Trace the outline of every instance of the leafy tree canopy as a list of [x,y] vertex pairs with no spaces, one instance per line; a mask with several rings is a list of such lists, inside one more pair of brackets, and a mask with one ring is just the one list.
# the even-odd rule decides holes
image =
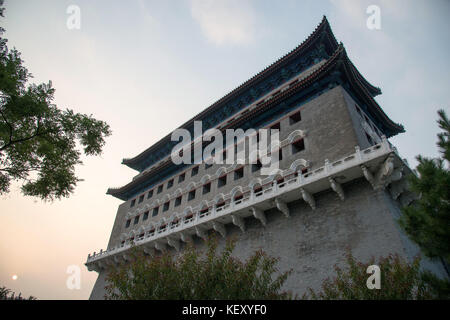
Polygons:
[[[78,142],[86,155],[99,155],[105,143],[105,138],[111,134],[108,124],[102,121],[97,120],[90,115],[76,113],[68,109],[62,110],[52,103],[55,91],[51,82],[39,84],[27,84],[32,76],[25,67],[19,53],[16,49],[8,49],[7,40],[2,37],[4,29],[0,27],[0,194],[9,193],[11,181],[16,180],[23,182],[21,189],[24,195],[39,197],[44,200],[51,200],[69,196],[79,180],[75,174],[75,165],[82,163],[80,159],[81,153],[77,148]],[[0,17],[4,15],[3,1],[0,1]]]
[[17,295],[9,289],[8,288],[3,286],[4,287],[0,287],[0,300],[37,300],[35,297],[31,296],[27,298],[23,297],[22,296],[20,292],[18,295]]
[[[335,266],[336,277],[325,279],[322,284],[320,291],[316,292],[310,288],[303,298],[308,299],[333,300],[394,300],[439,299],[449,299],[449,286],[448,282],[439,279],[429,272],[424,272],[420,271],[420,258],[416,257],[412,263],[409,263],[396,254],[385,257],[381,257],[376,261],[373,257],[366,263],[358,262],[349,251],[346,256],[346,264],[344,268]],[[380,285],[379,289],[374,288],[369,289],[367,285],[368,278],[372,275],[367,273],[368,266],[377,265],[380,269]]]
[[409,184],[412,191],[419,195],[419,199],[407,207],[403,208],[403,214],[399,222],[411,239],[418,244],[426,255],[431,258],[437,258],[441,259],[448,271],[448,261],[450,261],[450,172],[449,168],[450,158],[450,122],[444,111],[440,110],[438,113],[439,116],[438,125],[444,131],[438,134],[438,146],[442,155],[440,158],[432,159],[420,156],[416,156],[419,163],[416,169],[418,174],[416,175],[410,175]]
[[261,251],[256,251],[245,263],[231,256],[235,245],[235,241],[227,241],[226,247],[221,254],[217,254],[217,240],[211,238],[207,242],[207,249],[204,256],[190,245],[176,258],[167,253],[157,257],[146,256],[143,251],[135,247],[132,253],[131,262],[111,270],[107,277],[106,298],[111,299],[129,300],[150,299],[179,299],[188,300],[197,299],[201,300],[222,299],[286,299],[291,297],[289,293],[280,291],[291,270],[275,276],[277,259],[270,257]]

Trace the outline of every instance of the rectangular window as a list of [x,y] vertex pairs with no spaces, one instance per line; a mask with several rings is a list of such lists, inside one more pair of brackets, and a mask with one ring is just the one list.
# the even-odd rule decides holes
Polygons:
[[170,180],[169,180],[167,185],[167,189],[171,188],[173,186],[174,180],[172,179]]
[[196,190],[195,189],[191,191],[190,191],[188,195],[188,201],[190,201],[194,199],[195,198],[195,194]]
[[182,200],[182,196],[180,196],[176,198],[175,201],[175,207],[179,206],[180,205]]
[[292,125],[300,121],[301,121],[301,115],[300,111],[299,111],[295,113],[290,116],[289,119],[290,125]]
[[194,176],[198,174],[199,170],[199,166],[197,166],[193,168],[191,174],[191,176]]
[[279,130],[281,129],[280,122],[279,122],[275,124],[270,127],[271,130]]
[[278,159],[280,162],[283,158],[283,154],[282,149],[281,147],[278,151]]
[[252,164],[252,172],[255,172],[261,169],[262,168],[262,164],[258,159],[256,164]]
[[141,195],[139,198],[138,204],[139,203],[141,203],[144,199],[144,195]]
[[126,222],[125,228],[128,228],[130,226],[131,220],[132,219],[128,219]]
[[178,183],[179,183],[183,182],[185,179],[185,173],[183,173],[179,176]]
[[159,185],[161,186],[158,186],[157,192],[158,194],[162,192],[163,190],[163,185]]
[[210,182],[204,185],[203,186],[203,194],[209,193],[211,190],[211,184]]
[[168,202],[164,203],[163,208],[163,212],[165,212],[169,210],[170,202],[169,200]]
[[134,219],[134,225],[136,225],[139,221],[140,216],[136,216]]
[[149,211],[146,211],[143,216],[143,221],[147,220],[149,215]]
[[155,207],[153,210],[152,215],[153,217],[158,215],[159,207]]
[[225,185],[226,185],[227,181],[227,175],[224,175],[218,179],[218,186],[219,188]]
[[151,190],[148,192],[147,199],[148,199],[152,197],[153,195],[153,190]]
[[298,153],[299,152],[305,149],[304,142],[303,138],[298,140],[292,143],[292,154]]
[[133,199],[130,204],[130,207],[134,207],[136,200],[137,199]]
[[237,180],[243,178],[244,174],[244,167],[242,167],[234,171],[234,180]]

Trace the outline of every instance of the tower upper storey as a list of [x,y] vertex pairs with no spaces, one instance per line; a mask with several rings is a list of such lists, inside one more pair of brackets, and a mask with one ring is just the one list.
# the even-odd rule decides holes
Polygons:
[[[194,121],[201,121],[204,129],[215,128],[222,130],[234,128],[251,128],[258,129],[266,124],[273,112],[281,116],[289,111],[292,104],[288,101],[294,99],[305,101],[334,87],[340,85],[345,88],[383,135],[390,137],[404,131],[403,126],[392,121],[384,112],[374,99],[376,95],[381,94],[381,90],[368,82],[358,71],[349,59],[343,46],[336,41],[326,17],[324,17],[321,22],[307,39],[293,50],[269,66],[188,121],[180,127],[186,129],[194,136]],[[124,159],[122,163],[141,172],[138,176],[125,186],[115,189],[108,189],[107,193],[123,200],[127,200],[151,185],[157,183],[180,170],[186,169],[182,165],[176,166],[172,163],[170,155],[173,149],[179,143],[171,140],[171,133],[138,155],[132,158]],[[277,91],[280,86],[284,89]],[[301,74],[306,75],[299,78]]]

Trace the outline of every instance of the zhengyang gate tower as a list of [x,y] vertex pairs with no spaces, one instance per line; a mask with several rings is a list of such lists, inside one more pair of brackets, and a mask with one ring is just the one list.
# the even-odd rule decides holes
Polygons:
[[[293,269],[283,288],[301,295],[309,288],[318,289],[325,278],[335,276],[333,266],[342,264],[348,248],[358,260],[366,261],[373,256],[378,257],[396,253],[409,260],[420,251],[400,229],[397,222],[403,206],[411,204],[418,197],[407,189],[407,176],[413,173],[388,139],[405,131],[403,126],[390,119],[374,98],[381,93],[380,89],[367,81],[350,60],[342,43],[337,43],[326,17],[304,42],[185,123],[180,127],[194,133],[194,123],[200,121],[204,130],[213,128],[223,131],[227,129],[270,129],[279,131],[278,156],[278,168],[269,174],[261,174],[264,163],[190,163],[174,164],[170,155],[178,142],[172,140],[170,134],[132,158],[124,159],[122,163],[139,172],[127,185],[110,190],[106,193],[124,201],[118,208],[107,248],[88,255],[86,267],[99,273],[90,299],[104,299],[107,269],[120,264],[127,264],[131,246],[141,247],[149,256],[157,256],[165,252],[180,254],[189,242],[201,250],[209,234],[216,233],[221,248],[229,237],[236,238],[235,256],[244,260],[260,248],[270,255],[280,258],[277,267],[282,271]],[[424,260],[424,266],[438,273],[444,272],[441,265]],[[224,154],[234,150],[242,141],[237,140],[225,145]],[[206,148],[208,144],[201,140],[201,147]]]

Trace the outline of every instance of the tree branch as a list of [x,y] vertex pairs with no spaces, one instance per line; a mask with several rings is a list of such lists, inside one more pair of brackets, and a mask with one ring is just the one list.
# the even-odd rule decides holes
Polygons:
[[[38,136],[41,136],[51,132],[51,130],[47,130],[45,131],[39,132],[40,123],[40,119],[38,119],[38,123],[37,128],[34,134],[30,136],[23,138],[18,139],[16,140],[12,140],[12,129],[10,131],[10,138],[8,143],[1,147],[0,146],[0,151],[2,151],[14,144],[27,141],[32,139]],[[8,122],[7,122],[11,129],[13,127],[11,127]],[[5,121],[7,120],[4,117]]]
[[[0,114],[1,114],[5,122],[9,127],[9,141],[6,145],[10,144],[12,140],[13,131],[13,127],[12,126],[8,121],[6,118],[6,117],[2,111],[0,109]],[[0,151],[3,150],[3,146],[0,150]]]

